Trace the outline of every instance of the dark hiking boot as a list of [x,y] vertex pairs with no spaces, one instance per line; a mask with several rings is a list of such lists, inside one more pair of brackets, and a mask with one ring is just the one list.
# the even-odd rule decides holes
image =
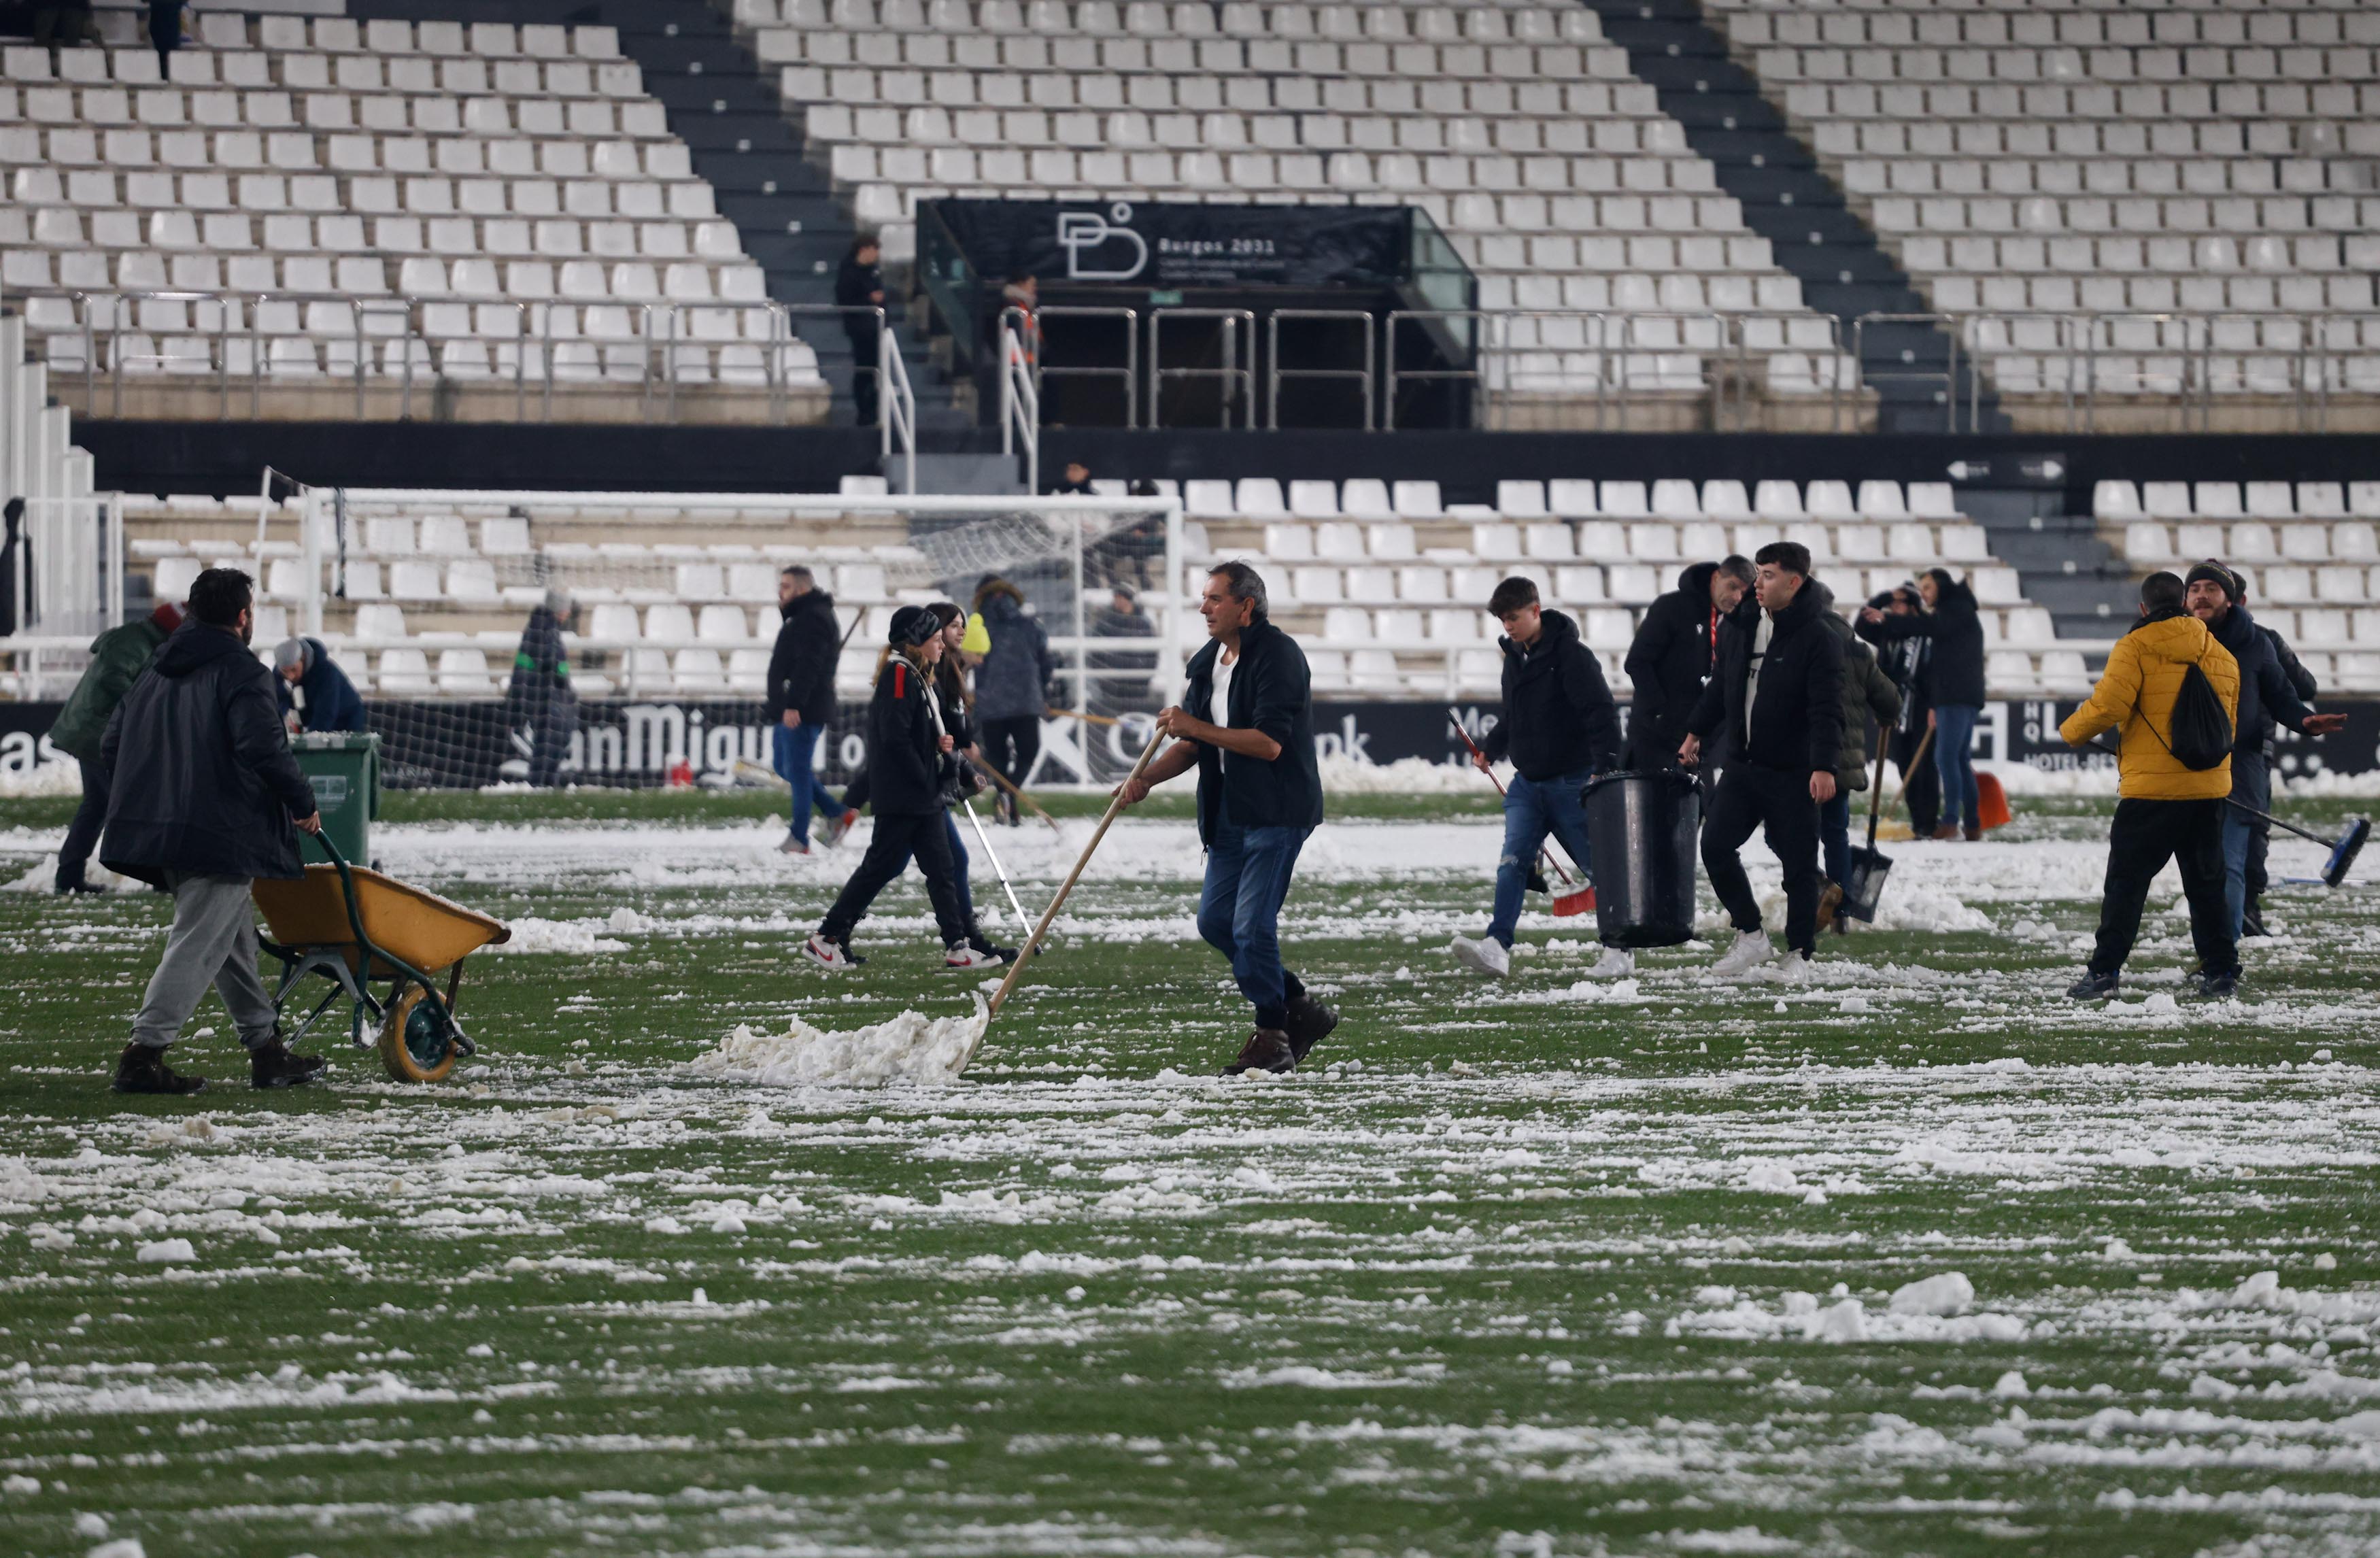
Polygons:
[[1318,1042],[1330,1034],[1339,1024],[1340,1016],[1335,1010],[1306,992],[1288,1004],[1284,1029],[1294,1061],[1301,1064]]
[[135,1042],[127,1046],[121,1056],[112,1082],[113,1090],[121,1093],[179,1096],[199,1092],[206,1086],[204,1077],[195,1076],[184,1077],[171,1070],[164,1063],[165,1050]]
[[2216,974],[2202,974],[2194,983],[2193,993],[2203,1000],[2227,1000],[2236,998],[2240,973],[2234,971]]
[[1253,1069],[1280,1074],[1294,1072],[1297,1063],[1297,1055],[1286,1032],[1281,1029],[1257,1029],[1235,1060],[1222,1068],[1222,1075],[1234,1076]]
[[1549,895],[1552,890],[1541,869],[1534,864],[1529,867],[1525,882],[1526,892],[1541,895]]
[[2119,976],[2113,972],[2102,974],[2086,971],[2083,977],[2067,990],[2066,994],[2074,1000],[2095,1000],[2111,998],[2118,991]]
[[2269,937],[2270,933],[2262,919],[2260,909],[2254,907],[2250,907],[2243,909],[2241,933],[2242,938],[2254,937]]
[[314,1080],[327,1068],[323,1057],[292,1053],[277,1036],[249,1051],[252,1087],[261,1089],[283,1088]]

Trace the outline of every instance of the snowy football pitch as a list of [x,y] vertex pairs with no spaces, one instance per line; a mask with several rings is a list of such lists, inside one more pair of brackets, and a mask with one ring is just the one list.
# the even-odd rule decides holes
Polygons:
[[[1246,1014],[1191,928],[1198,860],[1180,810],[1120,828],[964,1083],[873,1090],[755,1087],[695,1065],[735,1026],[852,1028],[905,1008],[958,1014],[971,983],[938,973],[914,876],[856,938],[869,967],[839,981],[792,959],[856,854],[787,862],[757,803],[651,797],[400,799],[377,843],[394,873],[517,922],[519,952],[474,957],[463,1005],[484,1051],[449,1087],[406,1089],[343,1050],[329,1085],[285,1096],[248,1092],[223,1037],[176,1052],[218,1086],[193,1101],[114,1100],[103,1087],[164,920],[155,898],[0,895],[0,1552],[176,1554],[1449,1553],[2368,1554],[2380,1548],[2379,898],[2283,888],[2240,1004],[2178,1000],[2188,943],[2162,890],[2125,999],[2104,1011],[2062,1001],[2095,913],[2106,803],[2036,801],[1985,846],[1896,845],[1887,928],[1827,941],[1813,986],[1712,983],[1709,944],[1646,955],[1632,985],[1586,988],[1577,923],[1533,918],[1509,984],[1462,975],[1442,948],[1482,926],[1495,823],[1449,801],[1348,800],[1311,847],[1286,919],[1291,961],[1345,1012],[1343,1028],[1294,1079],[1220,1081]],[[997,836],[1037,908],[1090,824]],[[0,807],[0,879],[19,878],[55,844],[60,802]],[[2319,851],[2281,838],[2275,875],[2311,874]]]

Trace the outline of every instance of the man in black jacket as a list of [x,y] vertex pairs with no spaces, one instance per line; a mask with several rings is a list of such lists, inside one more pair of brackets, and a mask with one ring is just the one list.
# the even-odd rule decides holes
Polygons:
[[780,851],[791,855],[809,855],[808,823],[813,810],[824,820],[829,845],[840,840],[845,809],[815,777],[815,748],[835,712],[835,680],[841,637],[831,594],[817,589],[811,569],[798,565],[783,568],[777,590],[782,620],[769,666],[765,711],[771,726],[773,768],[791,786],[790,827]]
[[258,973],[259,944],[249,891],[252,879],[298,879],[302,873],[293,828],[320,833],[315,795],[286,745],[270,673],[249,651],[253,622],[251,579],[237,569],[201,572],[190,589],[188,621],[170,637],[111,716],[101,750],[112,786],[101,858],[108,868],[171,892],[176,910],[163,957],[150,981],[113,1081],[117,1092],[182,1094],[200,1090],[205,1079],[173,1073],[164,1057],[212,982],[221,995],[250,1058],[252,1085],[266,1089],[308,1080],[322,1069],[321,1058],[291,1054],[280,1039],[274,1008]]
[[1197,922],[1202,938],[1229,958],[1241,991],[1256,1009],[1256,1030],[1224,1073],[1292,1071],[1338,1023],[1338,1014],[1311,995],[1281,961],[1277,921],[1303,844],[1323,819],[1323,803],[1316,757],[1309,671],[1302,651],[1289,635],[1269,623],[1264,580],[1245,562],[1227,562],[1209,571],[1199,606],[1211,639],[1189,663],[1184,704],[1160,712],[1157,727],[1176,742],[1118,791],[1129,805],[1145,800],[1154,785],[1196,770],[1198,828],[1208,855]]
[[[2252,619],[2238,577],[2218,561],[2207,560],[2192,568],[2186,578],[2185,610],[2206,624],[2215,639],[2238,662],[2240,685],[2230,770],[2230,798],[2260,811],[2270,810],[2270,758],[2277,724],[2313,737],[2331,734],[2344,727],[2346,715],[2315,713],[2303,704],[2282,667],[2270,637]],[[2225,870],[2225,909],[2235,943],[2243,927],[2253,817],[2237,805],[2222,808],[2222,853]]]
[[834,303],[845,311],[840,317],[849,343],[854,365],[854,393],[856,426],[872,427],[878,423],[880,385],[880,334],[884,322],[872,310],[883,309],[887,294],[880,265],[880,249],[876,236],[861,234],[839,267],[834,288]]
[[868,773],[875,828],[868,850],[824,919],[802,949],[804,955],[828,969],[849,969],[866,961],[850,951],[849,936],[882,888],[901,873],[913,855],[927,882],[929,896],[945,947],[945,968],[962,970],[1012,962],[1015,953],[969,942],[971,926],[960,900],[945,809],[960,778],[955,739],[944,727],[932,674],[946,650],[941,622],[930,608],[908,604],[895,611],[888,636],[893,652],[880,673],[870,705],[868,728]]
[[1634,693],[1629,714],[1626,766],[1633,771],[1653,770],[1674,766],[1687,720],[1717,663],[1718,627],[1739,605],[1754,582],[1754,565],[1742,556],[1730,555],[1720,561],[1692,564],[1680,574],[1678,589],[1658,597],[1646,611],[1623,663]]
[[[1867,615],[1873,611],[1880,617],[1914,615],[1921,606],[1915,585],[1903,585],[1871,598],[1853,631],[1877,650],[1879,664],[1900,689],[1902,708],[1889,734],[1888,755],[1900,773],[1902,792],[1914,834],[1922,839],[1932,835],[1937,827],[1940,792],[1938,775],[1926,737],[1932,719],[1931,663],[1933,641],[1928,637],[1912,635],[1892,639],[1879,632]],[[1915,765],[1920,747],[1926,749],[1927,761]]]
[[[1596,655],[1585,646],[1572,617],[1542,608],[1535,582],[1515,577],[1498,584],[1486,608],[1502,626],[1501,716],[1487,733],[1476,764],[1488,773],[1494,760],[1509,757],[1515,770],[1504,794],[1505,834],[1499,860],[1491,920],[1487,934],[1478,940],[1456,937],[1450,949],[1457,961],[1483,974],[1504,977],[1530,873],[1550,833],[1589,882],[1593,879],[1592,852],[1580,792],[1593,773],[1616,766],[1620,744],[1617,710]],[[1633,952],[1609,946],[1589,977],[1619,978],[1633,970]]]
[[[2261,919],[2261,897],[2268,881],[2267,863],[2271,824],[2267,817],[2252,817],[2241,927],[2243,937],[2260,937],[2268,934]],[[2272,648],[2285,676],[2301,702],[2310,703],[2320,695],[2320,682],[2292,651],[2287,640],[2273,627],[2260,624],[2259,629]],[[2247,598],[2244,584],[2238,600],[2244,605]]]
[[1755,591],[1763,614],[1754,628],[1724,635],[1720,666],[1693,712],[1679,756],[1687,767],[1696,766],[1705,746],[1724,728],[1738,748],[1716,788],[1701,837],[1705,870],[1738,935],[1715,969],[1722,978],[1743,974],[1769,960],[1773,953],[1738,851],[1757,825],[1782,866],[1787,900],[1787,977],[1805,978],[1814,951],[1819,885],[1817,809],[1835,795],[1843,726],[1841,641],[1820,622],[1818,592],[1807,589],[1810,555],[1800,543],[1775,542],[1758,551]]

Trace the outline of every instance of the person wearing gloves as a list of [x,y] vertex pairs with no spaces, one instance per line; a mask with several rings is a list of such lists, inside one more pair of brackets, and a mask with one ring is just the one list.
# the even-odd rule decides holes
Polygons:
[[2173,751],[2174,714],[2192,666],[2203,674],[2236,732],[2241,693],[2239,663],[2201,620],[2187,612],[2185,582],[2168,571],[2148,575],[2139,589],[2140,619],[2113,646],[2105,670],[2088,700],[2059,726],[2060,736],[2079,749],[2108,730],[2119,730],[2119,797],[2111,824],[2097,941],[2082,978],[2066,992],[2074,1000],[2112,997],[2134,943],[2151,883],[2170,859],[2179,867],[2199,964],[2198,994],[2226,999],[2235,992],[2240,969],[2224,898],[2222,816],[2232,784],[2229,755],[2207,768],[2192,768]]
[[1862,635],[1881,645],[1918,637],[1931,640],[1929,674],[1933,706],[1934,756],[1940,785],[1940,821],[1933,835],[1936,839],[1976,841],[1982,837],[1980,790],[1972,758],[1973,736],[1985,700],[1985,650],[1976,598],[1971,587],[1939,566],[1921,574],[1916,586],[1925,610],[1905,615],[1888,615],[1871,606],[1861,613]]
[[1835,797],[1842,736],[1842,653],[1840,639],[1823,625],[1817,593],[1809,589],[1810,556],[1799,542],[1773,542],[1755,554],[1758,620],[1722,635],[1721,664],[1691,715],[1679,757],[1686,767],[1698,766],[1706,748],[1725,731],[1736,748],[1713,792],[1700,848],[1707,875],[1737,933],[1713,971],[1722,978],[1739,977],[1769,961],[1773,952],[1738,850],[1759,827],[1781,866],[1787,900],[1785,977],[1806,979],[1813,955],[1820,881],[1817,853],[1817,809]]
[[81,799],[60,846],[53,890],[60,894],[99,892],[87,880],[88,861],[98,842],[109,803],[109,776],[100,753],[109,718],[159,649],[182,624],[184,613],[174,603],[160,603],[147,617],[102,632],[91,645],[91,661],[52,725],[48,738],[55,748],[76,759],[80,770]]
[[830,970],[846,970],[866,961],[850,950],[849,936],[881,890],[901,873],[913,855],[927,882],[928,894],[945,948],[944,968],[959,971],[1014,962],[1014,953],[975,943],[958,893],[946,806],[962,776],[954,736],[947,731],[931,678],[947,648],[942,624],[931,608],[907,604],[894,613],[887,638],[892,651],[877,679],[868,718],[868,776],[874,827],[868,848],[819,928],[801,949],[808,959]]
[[111,715],[101,749],[112,784],[100,858],[108,868],[171,893],[175,910],[161,960],[146,989],[112,1083],[116,1092],[177,1095],[199,1091],[205,1078],[174,1073],[164,1058],[211,984],[219,992],[249,1056],[255,1088],[278,1088],[310,1080],[324,1069],[322,1058],[289,1052],[258,968],[260,946],[249,887],[255,879],[291,880],[303,876],[295,832],[321,832],[316,796],[291,751],[279,720],[271,675],[249,649],[253,629],[252,580],[238,569],[211,568],[200,574],[189,590],[189,619],[169,638]]
[[[2228,797],[2259,812],[2271,809],[2270,750],[2277,726],[2317,738],[2344,728],[2345,714],[2318,714],[2304,705],[2280,662],[2274,639],[2253,620],[2245,603],[2239,576],[2211,558],[2192,568],[2185,580],[2185,609],[2204,625],[2238,664],[2240,683]],[[2238,806],[2225,806],[2221,821],[2225,913],[2235,943],[2243,931],[2255,816]]]
[[[1549,834],[1568,853],[1586,881],[1593,880],[1592,851],[1580,792],[1593,773],[1617,766],[1621,742],[1617,709],[1596,655],[1585,646],[1573,619],[1560,612],[1543,610],[1533,580],[1512,577],[1498,585],[1486,606],[1502,628],[1502,710],[1475,762],[1486,773],[1497,759],[1509,757],[1515,770],[1504,794],[1505,834],[1498,864],[1490,924],[1481,939],[1455,938],[1449,949],[1459,964],[1498,978],[1509,973],[1511,950],[1531,871]],[[1634,970],[1633,952],[1608,945],[1589,978],[1620,978]]]
[[1843,730],[1835,796],[1820,807],[1819,822],[1823,882],[1817,916],[1818,929],[1843,929],[1835,918],[1850,867],[1851,795],[1867,790],[1870,781],[1867,730],[1870,715],[1888,738],[1901,710],[1900,691],[1881,667],[1873,647],[1854,637],[1851,624],[1836,613],[1833,591],[1822,582],[1813,581],[1809,588],[1817,592],[1822,624],[1838,638],[1843,651]]
[[[986,576],[977,586],[973,607],[984,628],[982,658],[976,677],[976,712],[985,760],[1014,786],[1022,788],[1040,752],[1041,721],[1051,702],[1050,690],[1058,668],[1045,631],[1026,612],[1023,594],[1013,583],[994,576]],[[1013,826],[1019,822],[1014,797],[1004,791],[996,806],[1000,817]]]
[[294,732],[363,732],[368,726],[364,704],[351,682],[331,658],[324,644],[312,638],[290,638],[280,642],[274,651],[275,688],[284,723]]

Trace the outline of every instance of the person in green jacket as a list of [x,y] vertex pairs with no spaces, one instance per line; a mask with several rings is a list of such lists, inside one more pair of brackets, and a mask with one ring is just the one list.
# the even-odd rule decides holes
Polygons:
[[1900,714],[1901,700],[1899,685],[1883,669],[1873,648],[1856,637],[1850,623],[1835,612],[1832,592],[1820,584],[1823,622],[1843,643],[1843,731],[1835,797],[1820,808],[1820,837],[1825,881],[1818,913],[1818,929],[1841,928],[1835,917],[1850,866],[1851,792],[1866,790],[1870,784],[1868,731],[1871,714],[1887,738]]
[[86,881],[87,865],[101,834],[109,801],[109,776],[101,756],[102,740],[111,715],[166,639],[181,626],[182,613],[176,604],[161,603],[148,616],[102,633],[91,645],[91,663],[62,708],[48,735],[51,746],[78,760],[83,795],[59,851],[55,890],[61,894],[101,891]]

